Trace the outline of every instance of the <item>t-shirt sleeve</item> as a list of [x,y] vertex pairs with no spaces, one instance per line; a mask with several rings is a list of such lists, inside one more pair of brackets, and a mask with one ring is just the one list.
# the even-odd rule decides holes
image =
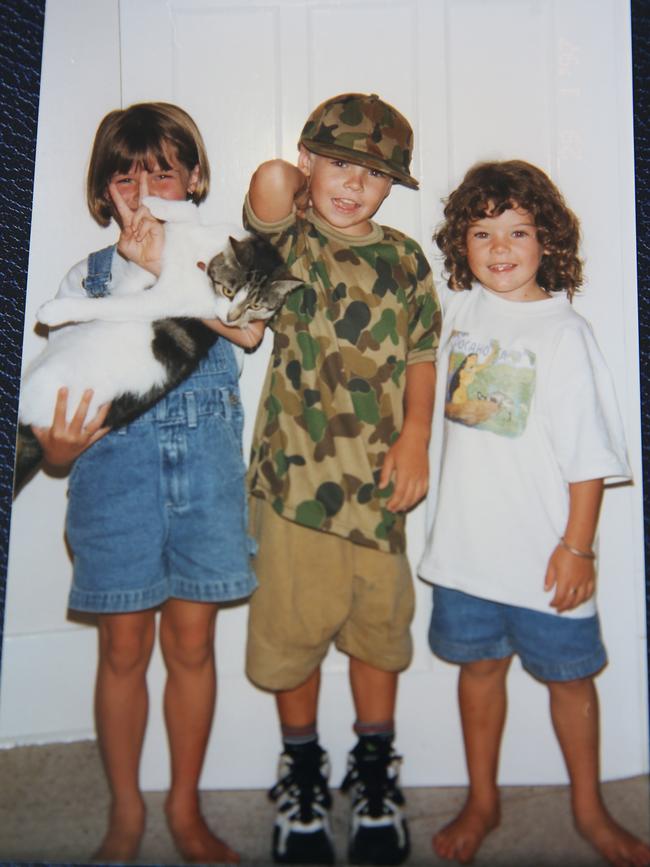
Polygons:
[[409,301],[409,327],[407,364],[429,361],[435,363],[439,344],[441,325],[441,307],[434,284],[431,269],[421,249],[418,246],[413,255],[415,285]]
[[579,327],[563,330],[557,341],[552,360],[545,400],[552,444],[564,478],[568,483],[600,478],[615,481],[631,479],[631,473],[627,458],[624,432],[611,376],[589,325],[583,321]]

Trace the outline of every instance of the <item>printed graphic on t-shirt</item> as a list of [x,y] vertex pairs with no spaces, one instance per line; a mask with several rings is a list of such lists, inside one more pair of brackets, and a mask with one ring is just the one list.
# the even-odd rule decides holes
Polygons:
[[497,340],[477,340],[466,332],[454,331],[450,339],[451,345],[445,405],[445,417],[450,421],[511,438],[521,436],[525,429],[535,388],[536,358],[534,353],[524,348],[502,348]]

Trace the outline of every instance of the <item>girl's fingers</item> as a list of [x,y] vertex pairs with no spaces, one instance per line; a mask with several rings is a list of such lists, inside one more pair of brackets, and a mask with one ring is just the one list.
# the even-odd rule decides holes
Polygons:
[[61,387],[58,391],[54,411],[52,427],[59,428],[65,425],[67,411],[68,389],[65,387]]
[[111,182],[108,186],[109,193],[111,197],[121,221],[122,226],[126,227],[130,225],[133,212],[130,209],[123,198],[120,191],[115,183]]
[[94,393],[92,389],[86,389],[83,394],[75,412],[71,420],[70,428],[76,432],[81,431],[84,423],[93,394]]
[[149,196],[148,179],[148,172],[143,170],[140,174],[139,183],[139,200],[141,204],[144,197]]

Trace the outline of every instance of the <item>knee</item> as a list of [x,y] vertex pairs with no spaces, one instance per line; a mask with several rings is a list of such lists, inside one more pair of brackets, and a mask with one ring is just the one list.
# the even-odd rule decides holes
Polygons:
[[145,674],[150,659],[154,637],[153,622],[151,628],[133,630],[115,629],[111,627],[100,629],[100,659],[110,670],[114,675],[122,677],[137,673]]
[[509,668],[511,661],[511,657],[507,657],[503,659],[492,659],[478,660],[471,662],[462,664],[461,671],[464,677],[473,678],[480,680],[487,680],[504,678]]
[[160,642],[163,656],[168,667],[178,667],[186,669],[200,669],[213,663],[214,655],[214,629],[200,629],[188,627],[169,626],[162,621],[160,631]]

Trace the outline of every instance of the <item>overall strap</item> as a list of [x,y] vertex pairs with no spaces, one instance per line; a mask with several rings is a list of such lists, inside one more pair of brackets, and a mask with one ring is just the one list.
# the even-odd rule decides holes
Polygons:
[[94,297],[101,297],[110,294],[108,288],[111,278],[111,268],[113,256],[116,249],[116,245],[112,245],[92,253],[88,256],[88,272],[82,283],[87,295]]

